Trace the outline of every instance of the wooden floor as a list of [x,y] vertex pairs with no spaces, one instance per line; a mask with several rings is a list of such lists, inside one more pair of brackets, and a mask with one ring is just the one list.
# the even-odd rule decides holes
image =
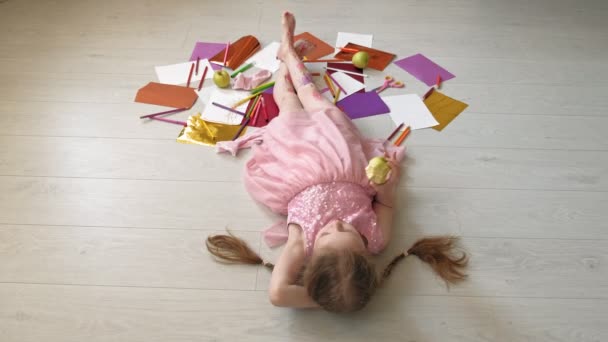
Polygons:
[[[608,341],[608,134],[608,3],[604,1],[559,0],[315,1],[88,0],[68,1],[2,0],[0,8],[0,340],[8,342],[73,341],[549,341]],[[286,8],[296,12],[299,27],[333,43],[337,31],[374,33],[374,47],[396,52],[401,58],[420,51],[458,76],[444,85],[444,92],[471,105],[441,134],[432,130],[414,132],[410,139],[395,238],[384,260],[423,235],[447,233],[460,234],[472,256],[470,281],[449,291],[417,260],[407,260],[365,311],[347,316],[272,308],[266,297],[269,273],[254,267],[227,267],[214,263],[202,246],[206,235],[230,228],[270,257],[277,254],[262,245],[259,232],[276,219],[251,201],[241,183],[241,171],[247,155],[237,159],[216,155],[211,149],[174,143],[179,127],[155,122],[140,122],[137,116],[157,108],[132,102],[137,89],[155,78],[153,66],[185,61],[196,41],[225,41],[253,33],[266,43],[279,38],[279,13]],[[383,137],[391,126],[386,116],[357,121],[364,133]],[[393,65],[386,71],[408,83],[405,92],[423,94],[424,85]]]

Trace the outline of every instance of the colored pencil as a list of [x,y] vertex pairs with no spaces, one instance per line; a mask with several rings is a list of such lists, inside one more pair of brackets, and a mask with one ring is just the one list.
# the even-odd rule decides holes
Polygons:
[[337,48],[344,52],[348,52],[355,53],[359,51],[359,50],[351,48],[341,47],[335,47]]
[[332,95],[332,97],[335,97],[335,90],[332,84],[331,85],[331,80],[326,73],[324,76],[324,80],[328,87],[330,92]]
[[195,70],[195,75],[198,75],[199,67],[200,59],[201,58],[197,56],[197,58]]
[[203,120],[201,120],[202,123],[204,127],[209,134],[213,139],[214,141],[216,138],[215,136],[207,125],[205,121]]
[[411,130],[409,126],[403,131],[403,132],[400,136],[395,143],[396,146],[400,146],[404,140],[409,134]]
[[255,93],[255,94],[250,95],[238,101],[234,104],[233,103],[232,108],[234,108],[238,107],[255,97],[259,95],[259,93]]
[[212,104],[220,108],[224,109],[233,113],[238,114],[244,116],[246,115],[246,113],[241,112],[226,106],[219,104],[215,102],[212,102]]
[[243,72],[249,69],[254,66],[254,63],[249,63],[244,66],[233,72],[230,76],[232,78],[233,78],[238,75],[238,74]]
[[194,62],[193,64],[192,62],[191,67],[189,73],[188,79],[187,82],[187,87],[190,87],[190,84],[192,76],[195,66]]
[[336,95],[335,95],[333,103],[336,104],[338,100],[340,95],[340,91],[341,91],[339,87],[336,92]]
[[441,77],[438,73],[437,78],[437,79],[436,83],[437,89],[440,89],[442,81]]
[[150,119],[154,120],[161,121],[174,124],[180,125],[186,127],[187,127],[187,123],[186,122],[173,120],[157,117],[150,117]]
[[250,118],[246,118],[239,129],[235,135],[232,140],[236,140],[240,135],[249,122],[250,120]]
[[249,91],[252,93],[258,93],[267,89],[275,85],[275,81],[271,81],[263,84]]
[[[256,126],[258,118],[259,117],[259,113],[261,105],[261,101],[258,100],[255,105],[252,116],[253,116],[253,120],[252,125]],[[261,96],[260,97],[261,99]]]
[[434,91],[436,89],[432,87],[422,96],[423,100],[427,99]]
[[324,69],[333,71],[342,72],[347,74],[351,74],[356,76],[369,77],[367,76],[369,75],[360,73],[349,71],[333,68],[327,67],[323,67]]
[[304,63],[313,63],[324,62],[328,62],[335,63],[333,62],[351,63],[350,61],[346,61],[341,59],[315,59],[311,60],[303,60]]
[[230,43],[229,40],[226,46],[224,58],[223,63],[223,64],[225,67],[227,62],[228,52],[230,47]]
[[208,66],[205,66],[205,68],[203,72],[203,74],[198,86],[198,91],[200,91],[203,85],[206,75],[206,74],[208,70]]
[[256,110],[261,97],[262,96],[257,96],[252,104],[249,109],[247,113],[248,118],[249,117],[252,117]]
[[265,100],[263,96],[261,98],[262,105],[262,109],[266,122],[269,122],[269,119],[268,114],[266,108]]
[[402,127],[403,127],[404,123],[402,123],[396,128],[395,129],[392,133],[391,133],[387,139],[389,141],[397,134]]
[[149,118],[150,118],[162,115],[167,114],[175,113],[187,110],[187,108],[177,108],[179,109],[175,109],[161,112],[151,114],[143,115],[145,116],[140,116],[140,119]]
[[327,73],[328,77],[333,81],[333,85],[334,84],[345,94],[343,95],[348,95],[344,88],[339,84],[331,74]]

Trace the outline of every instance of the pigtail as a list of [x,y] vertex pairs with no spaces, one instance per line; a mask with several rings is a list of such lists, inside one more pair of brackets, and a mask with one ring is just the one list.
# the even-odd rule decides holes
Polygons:
[[271,270],[275,267],[272,263],[264,262],[262,258],[247,245],[245,241],[229,233],[229,235],[219,235],[209,236],[206,241],[206,245],[209,252],[214,256],[217,261],[229,264],[239,264],[262,265]]
[[445,281],[447,285],[455,284],[466,279],[467,275],[464,271],[468,263],[468,258],[465,252],[460,255],[455,255],[459,249],[457,245],[458,237],[438,237],[424,238],[416,242],[406,253],[402,253],[394,258],[387,266],[382,275],[382,282],[391,274],[394,267],[408,255],[414,255],[426,263]]

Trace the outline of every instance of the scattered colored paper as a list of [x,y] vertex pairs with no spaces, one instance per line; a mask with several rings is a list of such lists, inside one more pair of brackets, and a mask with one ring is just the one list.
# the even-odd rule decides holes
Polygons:
[[467,104],[447,96],[434,89],[423,102],[439,123],[440,124],[431,128],[441,132],[451,121],[468,107]]
[[[340,91],[340,93],[338,101],[342,100],[352,95],[365,88],[365,85],[346,74],[342,72],[336,72],[331,75],[335,80],[346,92]],[[333,102],[333,98],[330,90],[323,93],[326,98]],[[334,83],[334,87],[337,91],[338,87]]]
[[294,42],[297,42],[299,40],[306,40],[310,42],[314,45],[313,49],[307,53],[305,57],[310,60],[318,59],[333,53],[335,48],[308,32],[303,33],[299,34],[294,37]]
[[436,126],[438,123],[429,110],[418,95],[414,94],[403,94],[405,95],[387,96],[382,98],[389,108],[390,110],[390,116],[397,126],[403,122],[406,126],[410,126],[412,130]]
[[[271,121],[279,115],[279,110],[278,106],[274,100],[272,93],[268,93],[264,92],[262,94],[264,101],[266,112],[264,112],[264,108],[260,108],[259,116],[257,120],[250,120],[248,126],[255,127],[263,127],[267,125]],[[249,106],[253,106],[254,101],[250,101],[248,106],[246,110],[249,110]],[[265,121],[267,117],[268,121]]]
[[[336,42],[336,47],[343,47],[349,43],[353,43],[367,47],[372,47],[373,35],[367,34],[363,34],[343,32],[338,32]],[[339,51],[339,49],[335,49],[335,53]]]
[[338,102],[336,105],[352,119],[364,118],[365,117],[382,114],[389,113],[390,109],[375,91],[370,92],[356,93]]
[[[238,125],[242,121],[243,116],[216,106],[212,104],[214,102],[231,108],[235,103],[250,95],[249,92],[243,91],[238,91],[227,89],[223,89],[215,87],[210,87],[208,88],[204,88],[198,93],[205,105],[202,113],[202,117],[204,120],[231,125]],[[233,109],[244,113],[247,107],[247,102]]]
[[[327,63],[327,67],[341,70],[353,72],[358,73],[362,73],[362,70],[357,68],[351,63],[345,63],[333,62],[331,63]],[[359,76],[355,75],[349,73],[348,75],[354,79],[362,83],[365,83],[365,79],[363,76]],[[327,70],[326,72],[332,75],[338,71],[331,70]],[[360,92],[364,92],[363,88]]]
[[429,86],[434,86],[437,82],[437,75],[441,77],[442,82],[446,81],[455,77],[455,76],[420,53],[397,61],[396,60],[395,64]]
[[278,70],[280,65],[280,61],[276,57],[280,44],[279,42],[272,42],[256,53],[245,62],[245,64],[254,63],[255,67],[268,70],[274,73]]
[[230,141],[238,131],[241,125],[229,125],[201,120],[201,113],[196,113],[198,114],[192,115],[188,118],[187,125],[178,135],[177,142],[188,144],[208,145],[213,146],[219,141]]
[[[196,64],[196,62],[187,62],[183,63],[155,67],[155,69],[159,82],[164,84],[181,85],[187,84],[188,78],[190,73],[191,65]],[[191,78],[190,86],[194,87],[202,77],[204,68],[207,67],[211,70],[211,65],[207,59],[202,59],[199,63],[199,70],[198,75],[193,72]],[[206,75],[205,79],[213,78],[213,72],[208,71]]]
[[198,97],[194,89],[185,87],[158,83],[154,82],[150,82],[145,86],[138,90],[135,100],[135,102],[145,103],[176,108],[192,108]]
[[[232,42],[228,50],[226,65],[229,69],[235,70],[239,67],[259,50],[261,46],[257,38],[251,35],[240,37],[236,42]],[[226,45],[222,50],[209,60],[212,61],[222,63],[224,62],[225,51]]]
[[[368,64],[368,67],[376,70],[383,71],[390,63],[394,59],[396,55],[391,53],[379,50],[356,44],[352,43],[348,43],[345,47],[348,48],[355,49],[359,51],[367,51],[370,57]],[[353,55],[356,54],[352,52],[340,51],[335,56],[336,58],[345,60],[346,61],[352,61]]]
[[[209,59],[224,49],[227,43],[197,42],[191,55],[190,61],[196,61],[197,58],[204,59]],[[220,70],[222,67],[218,65],[211,63],[213,70]],[[200,71],[200,64],[199,69]]]

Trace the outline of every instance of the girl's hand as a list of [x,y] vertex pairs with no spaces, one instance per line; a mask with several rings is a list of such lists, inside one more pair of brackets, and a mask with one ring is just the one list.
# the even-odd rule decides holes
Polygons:
[[396,189],[399,181],[400,175],[400,167],[396,158],[396,152],[390,157],[386,152],[384,156],[387,160],[389,167],[390,165],[391,170],[389,173],[387,181],[383,184],[376,184],[370,181],[370,185],[377,191],[376,200],[382,204],[387,206],[392,207],[394,201]]

